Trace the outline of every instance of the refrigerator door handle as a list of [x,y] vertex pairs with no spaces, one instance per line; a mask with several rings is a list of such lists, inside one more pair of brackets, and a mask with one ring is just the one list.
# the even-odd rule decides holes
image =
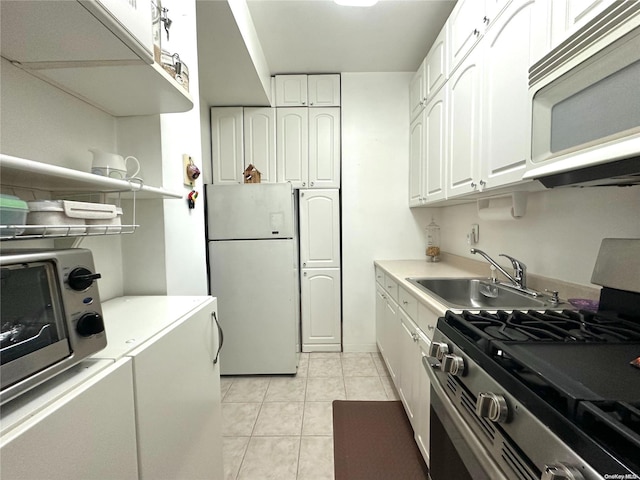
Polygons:
[[213,359],[213,363],[214,365],[218,363],[219,357],[220,352],[224,342],[224,334],[217,317],[215,310],[211,315],[212,320],[214,321],[216,326],[218,330],[219,336],[218,348],[216,354],[215,359]]

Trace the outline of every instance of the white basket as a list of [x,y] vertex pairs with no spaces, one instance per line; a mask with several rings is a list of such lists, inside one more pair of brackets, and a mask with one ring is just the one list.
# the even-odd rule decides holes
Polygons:
[[116,207],[112,218],[100,219],[86,219],[87,229],[87,234],[110,234],[121,233],[122,229],[121,224],[121,218],[123,213],[122,208]]
[[[34,228],[29,231],[35,234],[64,234],[73,235],[85,233],[87,229],[85,225],[89,222],[94,222],[100,224],[108,224],[118,217],[115,205],[63,200],[45,200],[43,201],[28,202],[30,211],[27,217],[27,224],[42,226],[42,228]],[[101,228],[102,232],[104,232],[105,228]]]

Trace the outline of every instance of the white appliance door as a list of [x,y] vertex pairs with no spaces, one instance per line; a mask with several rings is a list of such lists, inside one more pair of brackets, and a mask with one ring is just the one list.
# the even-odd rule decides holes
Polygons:
[[239,185],[206,185],[207,215],[208,240],[287,238],[292,238],[294,234],[293,212],[294,213],[292,188],[290,184],[243,184]]
[[220,372],[224,375],[255,374],[296,374],[297,364],[296,285],[294,239],[277,239],[273,240],[242,240],[209,242],[210,279],[211,295],[217,297],[219,318],[224,334],[224,342],[220,355]]

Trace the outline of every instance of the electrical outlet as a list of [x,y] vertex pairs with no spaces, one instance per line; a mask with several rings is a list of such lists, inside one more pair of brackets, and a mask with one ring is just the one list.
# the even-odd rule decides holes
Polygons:
[[477,224],[472,224],[471,229],[471,231],[469,235],[469,243],[472,245],[478,243],[479,239],[479,225]]

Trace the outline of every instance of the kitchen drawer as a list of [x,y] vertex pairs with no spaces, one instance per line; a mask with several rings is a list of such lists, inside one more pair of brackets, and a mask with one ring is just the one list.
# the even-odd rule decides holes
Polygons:
[[426,335],[430,339],[432,339],[434,331],[439,315],[437,314],[428,307],[422,303],[418,303],[418,309],[417,322],[418,326]]
[[398,302],[398,291],[399,287],[397,282],[389,275],[385,274],[385,281],[383,285],[384,288],[394,301]]
[[375,265],[375,274],[376,282],[383,286],[384,286],[385,282],[385,274],[383,270],[379,267]]
[[418,302],[416,298],[406,291],[403,287],[399,287],[398,296],[399,300],[398,302],[401,308],[408,314],[411,319],[415,322],[418,317]]

